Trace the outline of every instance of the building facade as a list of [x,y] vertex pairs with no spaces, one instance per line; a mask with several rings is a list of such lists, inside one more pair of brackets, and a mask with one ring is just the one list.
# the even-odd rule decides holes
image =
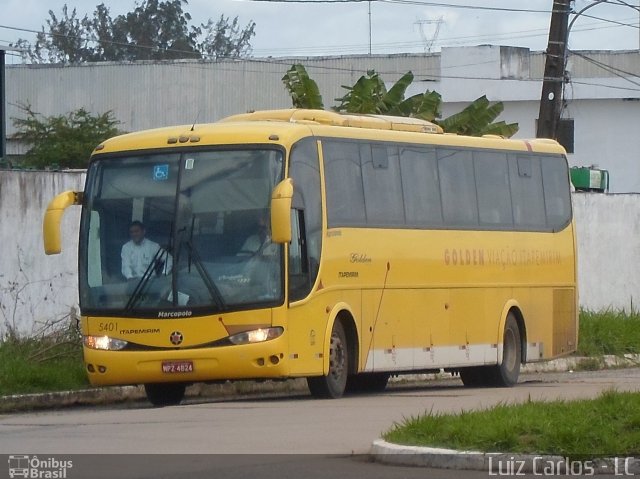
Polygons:
[[[60,115],[82,107],[94,113],[113,112],[124,132],[176,124],[189,124],[215,121],[229,115],[253,110],[291,107],[291,103],[281,79],[292,63],[302,63],[318,84],[327,108],[335,104],[334,99],[347,93],[340,85],[351,85],[368,70],[374,69],[391,84],[407,71],[412,71],[416,78],[407,94],[436,90],[443,96],[443,116],[452,114],[483,94],[491,100],[504,102],[505,110],[499,119],[520,124],[519,138],[535,137],[545,55],[521,47],[487,46],[444,48],[440,53],[329,57],[249,59],[220,61],[183,61],[87,64],[76,66],[46,65],[23,65],[7,66],[6,84],[8,109],[8,158],[25,153],[25,146],[10,138],[15,132],[11,118],[23,116],[20,105],[30,105],[33,110],[44,115]],[[568,158],[572,166],[594,166],[609,170],[611,192],[640,192],[640,137],[637,124],[640,115],[640,51],[590,51],[572,53],[568,59],[569,82],[565,85],[565,106],[563,117],[573,123],[573,147]]]

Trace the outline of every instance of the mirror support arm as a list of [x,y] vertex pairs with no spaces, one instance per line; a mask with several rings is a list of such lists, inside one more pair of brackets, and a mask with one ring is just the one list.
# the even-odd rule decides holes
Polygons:
[[61,222],[64,211],[69,207],[75,205],[81,205],[83,200],[83,192],[66,191],[58,195],[52,199],[48,206],[44,216],[43,227],[43,241],[45,254],[50,255],[61,253]]

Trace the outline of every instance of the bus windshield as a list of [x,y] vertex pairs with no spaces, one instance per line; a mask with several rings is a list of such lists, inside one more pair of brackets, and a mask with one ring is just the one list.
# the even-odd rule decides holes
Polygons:
[[282,246],[270,243],[270,193],[283,176],[283,154],[278,149],[230,149],[226,148],[179,153],[159,153],[104,157],[93,161],[88,173],[80,237],[80,301],[84,314],[126,314],[131,316],[164,318],[281,303],[283,299],[282,274]]

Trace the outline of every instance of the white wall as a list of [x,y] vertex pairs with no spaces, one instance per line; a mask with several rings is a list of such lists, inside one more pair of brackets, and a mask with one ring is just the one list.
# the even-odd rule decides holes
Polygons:
[[77,302],[77,232],[79,221],[79,208],[69,208],[63,220],[63,254],[55,256],[45,256],[42,243],[42,219],[48,202],[57,194],[66,190],[82,190],[84,186],[84,172],[40,172],[0,171],[0,270],[0,339],[12,330],[25,334],[36,332],[44,323],[65,316]]
[[611,308],[630,310],[632,306],[637,310],[640,299],[640,195],[634,194],[606,195],[593,193],[573,193],[574,214],[577,228],[578,250],[578,281],[581,308],[596,310]]
[[[43,214],[50,199],[62,191],[83,189],[84,174],[79,172],[38,172],[0,171],[0,241],[3,246],[0,260],[0,338],[12,328],[23,334],[32,334],[46,321],[59,318],[69,313],[70,308],[77,305],[77,233],[79,222],[79,208],[73,207],[66,211],[63,223],[63,254],[55,256],[46,256],[43,252],[41,231]],[[573,198],[578,237],[578,264],[580,303],[583,308],[598,310],[607,308],[628,309],[640,299],[640,194],[612,195],[574,193]]]

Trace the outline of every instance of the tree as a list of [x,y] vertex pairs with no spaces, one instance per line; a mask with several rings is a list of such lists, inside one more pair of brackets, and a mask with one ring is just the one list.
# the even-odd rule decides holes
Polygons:
[[373,113],[397,116],[409,116],[423,119],[429,121],[433,121],[440,116],[441,97],[438,93],[429,91],[405,99],[406,91],[413,81],[414,77],[411,71],[404,74],[388,91],[382,78],[375,71],[369,70],[366,75],[359,78],[353,87],[341,86],[348,91],[346,95],[335,100],[341,103],[332,108],[336,111],[365,114]]
[[120,133],[117,126],[120,122],[114,118],[111,111],[94,116],[83,108],[74,111],[64,115],[45,117],[33,111],[30,105],[19,105],[25,114],[25,118],[12,118],[14,126],[19,130],[13,137],[31,146],[25,154],[24,165],[36,168],[46,168],[54,165],[63,168],[86,168],[93,149],[104,140]]
[[255,35],[255,22],[251,21],[242,29],[237,16],[232,19],[223,15],[215,22],[211,19],[197,26],[191,24],[192,16],[182,8],[188,4],[187,0],[142,0],[133,11],[112,18],[109,9],[104,3],[97,5],[92,17],[79,18],[75,7],[70,13],[66,3],[62,9],[62,15],[57,15],[51,10],[42,31],[37,34],[36,42],[32,45],[27,40],[21,39],[14,45],[23,50],[23,60],[35,63],[65,63],[75,64],[85,62],[111,61],[159,60],[189,58],[236,58],[248,55],[251,51],[250,39]]
[[315,81],[310,78],[304,66],[295,63],[287,72],[282,79],[282,80],[292,99],[293,106],[297,108],[324,109],[322,98],[317,85]]
[[463,135],[480,136],[486,134],[493,134],[511,138],[519,129],[518,124],[507,124],[503,121],[493,122],[504,111],[504,106],[502,102],[496,102],[492,106],[485,95],[477,99],[460,112],[453,115],[440,121],[439,124],[444,130],[458,133]]
[[[419,118],[438,124],[447,132],[476,136],[487,134],[495,134],[507,137],[513,136],[518,130],[518,124],[507,124],[503,121],[494,122],[504,108],[501,102],[491,104],[485,96],[478,98],[462,111],[447,118],[441,119],[442,96],[434,91],[427,91],[405,98],[406,91],[413,81],[414,75],[408,71],[388,91],[382,78],[375,71],[371,70],[360,77],[353,86],[341,86],[348,91],[343,97],[336,99],[340,103],[331,108],[335,111],[360,114],[378,114]],[[310,78],[303,65],[295,64],[287,71],[282,80],[292,99],[295,108],[322,108],[322,99],[316,82]]]
[[203,56],[214,58],[239,58],[247,56],[251,53],[250,39],[255,35],[255,23],[251,22],[243,29],[240,28],[237,16],[232,20],[222,14],[215,24],[211,18],[206,24],[202,24],[197,30],[198,36],[202,36],[202,40],[197,44],[197,48]]
[[82,37],[84,30],[84,19],[79,19],[75,8],[70,15],[65,3],[62,10],[62,16],[60,20],[50,9],[49,13],[51,18],[46,21],[49,28],[49,36],[44,34],[44,27],[42,32],[37,34],[37,40],[32,52],[30,50],[26,52],[35,58],[37,57],[41,62],[46,61],[53,62],[57,60],[61,63],[78,63],[82,57],[90,51],[89,40]]

